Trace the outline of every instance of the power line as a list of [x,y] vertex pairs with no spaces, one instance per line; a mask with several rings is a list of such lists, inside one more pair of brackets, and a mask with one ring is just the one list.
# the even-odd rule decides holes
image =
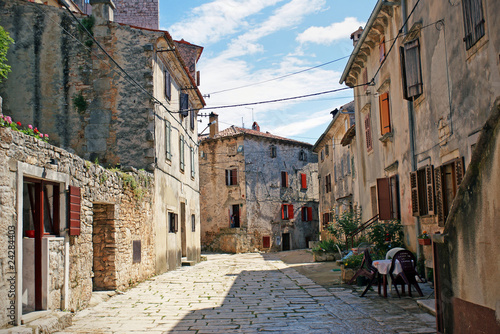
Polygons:
[[257,85],[281,79],[291,76],[306,72],[320,67],[325,66],[330,64],[344,59],[350,57],[348,56],[344,56],[342,57],[334,60],[302,70],[295,72],[290,73],[285,75],[270,79],[254,83],[244,85],[232,88],[222,90],[213,92],[208,94],[209,95],[217,94],[219,93],[236,90],[239,89]]

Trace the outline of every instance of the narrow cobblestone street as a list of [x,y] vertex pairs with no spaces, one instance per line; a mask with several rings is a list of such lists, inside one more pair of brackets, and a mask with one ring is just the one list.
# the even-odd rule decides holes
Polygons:
[[94,307],[78,312],[73,320],[73,326],[65,329],[64,333],[209,333],[255,333],[259,332],[288,333],[434,333],[434,317],[420,311],[415,302],[408,297],[400,299],[390,297],[386,300],[371,291],[366,298],[360,298],[349,289],[339,288],[326,289],[300,274],[272,255],[248,254],[229,255],[213,254],[208,256],[208,260],[191,267],[185,267],[155,277]]

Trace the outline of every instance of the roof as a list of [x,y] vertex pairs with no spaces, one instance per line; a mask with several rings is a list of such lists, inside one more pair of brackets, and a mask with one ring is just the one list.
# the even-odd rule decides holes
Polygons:
[[248,135],[280,141],[283,141],[290,144],[312,147],[312,145],[308,143],[274,135],[268,132],[263,132],[251,129],[241,128],[242,127],[237,127],[233,125],[223,130],[218,132],[213,138],[210,138],[208,134],[200,136],[200,140],[203,141],[215,140],[223,138],[232,137],[242,135]]
[[313,151],[318,152],[318,149],[320,145],[325,139],[328,133],[334,125],[340,114],[344,114],[348,113],[349,114],[350,124],[354,124],[355,123],[355,119],[354,115],[355,107],[354,101],[352,101],[331,112],[333,119],[323,133],[318,139],[314,145],[313,147]]

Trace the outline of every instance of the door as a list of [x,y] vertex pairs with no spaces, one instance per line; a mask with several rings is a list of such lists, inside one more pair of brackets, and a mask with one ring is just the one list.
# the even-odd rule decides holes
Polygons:
[[181,210],[180,214],[181,224],[181,239],[182,257],[187,257],[187,236],[186,215],[186,203],[182,202],[181,203]]
[[283,233],[282,236],[282,249],[283,251],[287,251],[290,250],[290,234],[288,233]]

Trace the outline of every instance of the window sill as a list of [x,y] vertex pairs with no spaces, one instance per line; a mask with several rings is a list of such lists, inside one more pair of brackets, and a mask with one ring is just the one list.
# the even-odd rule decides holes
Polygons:
[[393,131],[389,132],[385,134],[381,137],[379,139],[381,142],[386,143],[389,141],[393,142]]

